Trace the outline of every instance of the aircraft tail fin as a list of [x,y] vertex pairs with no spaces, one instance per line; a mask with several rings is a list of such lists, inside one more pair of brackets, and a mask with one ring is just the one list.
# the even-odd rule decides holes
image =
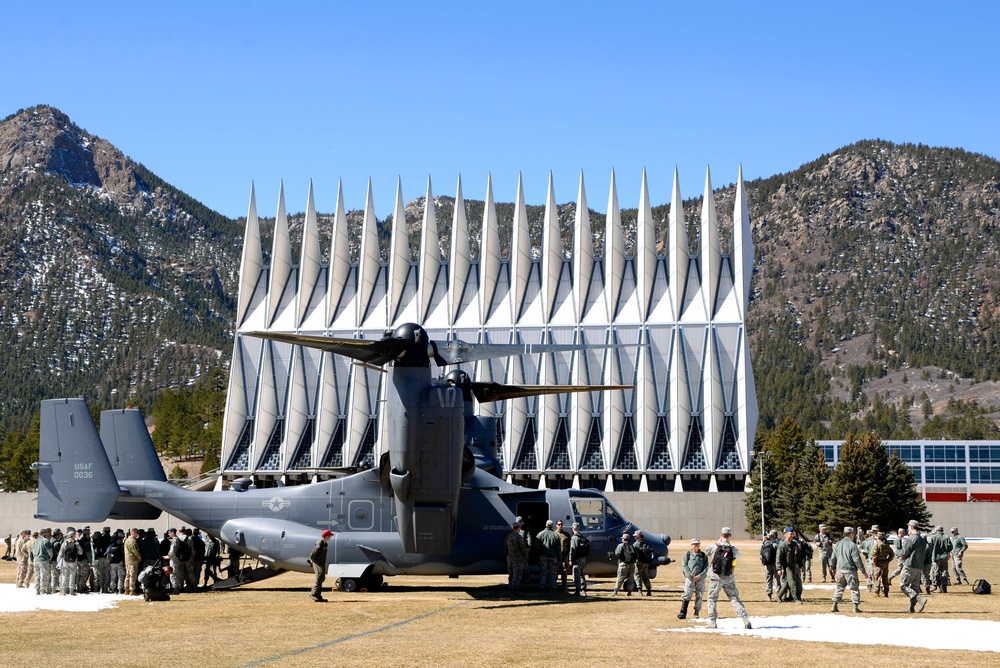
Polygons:
[[[113,471],[118,481],[135,480],[150,480],[163,482],[167,480],[142,415],[138,409],[128,408],[117,410],[106,410],[101,413],[100,430],[100,437]],[[155,520],[161,515],[160,510],[146,503],[131,503],[119,501],[111,508],[110,515],[111,519],[130,520]]]
[[120,496],[120,488],[84,398],[47,400],[41,401],[40,438],[40,461],[32,465],[39,475],[37,518],[63,522],[104,521]]

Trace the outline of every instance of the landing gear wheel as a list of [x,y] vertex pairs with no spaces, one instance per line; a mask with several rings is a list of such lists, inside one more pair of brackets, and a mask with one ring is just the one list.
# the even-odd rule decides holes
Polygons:
[[336,583],[339,591],[346,592],[355,592],[359,587],[358,580],[351,578],[339,578]]
[[369,591],[376,591],[382,587],[383,581],[383,575],[369,575],[362,578],[362,586]]

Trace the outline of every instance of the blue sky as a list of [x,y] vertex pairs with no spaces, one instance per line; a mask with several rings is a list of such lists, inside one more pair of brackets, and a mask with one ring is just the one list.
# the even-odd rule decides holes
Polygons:
[[406,201],[424,194],[429,175],[437,195],[453,195],[461,173],[466,198],[482,199],[491,172],[497,201],[513,201],[520,171],[529,203],[543,204],[550,169],[559,203],[575,199],[580,170],[584,170],[590,207],[605,211],[611,170],[616,170],[621,207],[635,207],[644,166],[653,203],[669,202],[673,168],[678,167],[684,197],[700,195],[708,165],[716,187],[733,181],[742,163],[746,180],[784,172],[849,143],[872,138],[955,147],[1000,157],[1000,7],[997,3],[853,2],[740,3],[132,2],[10,2],[3,8],[5,71],[0,90],[0,118],[32,104],[51,104],[188,194],[230,217],[246,215],[250,183],[255,181],[260,214],[273,215],[282,178],[290,212],[304,209],[309,180],[313,178],[318,210],[332,212],[341,178],[348,208],[361,208],[370,177],[379,218],[390,214],[398,176]]

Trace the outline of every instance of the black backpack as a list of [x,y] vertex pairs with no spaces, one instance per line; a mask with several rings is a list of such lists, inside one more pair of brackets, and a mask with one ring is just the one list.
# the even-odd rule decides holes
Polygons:
[[123,544],[116,541],[110,545],[107,551],[107,555],[109,563],[118,564],[123,562]]
[[640,563],[648,564],[653,562],[653,552],[651,546],[647,543],[644,540],[640,547],[636,551],[636,560]]
[[624,548],[622,555],[623,559],[623,563],[628,564],[634,564],[636,561],[636,551],[632,545],[627,543],[623,543]]
[[174,556],[181,562],[186,562],[192,559],[192,550],[188,540],[178,540]]
[[576,558],[579,559],[585,558],[589,556],[590,548],[590,543],[589,538],[579,533],[578,538],[578,542],[576,552]]
[[763,543],[760,549],[760,558],[762,565],[768,565],[772,566],[775,565],[776,555],[776,549],[774,543],[768,540]]
[[722,576],[727,576],[733,574],[733,565],[734,559],[733,546],[727,543],[725,544],[720,543],[716,545],[716,549],[713,555],[711,566],[713,573]]
[[991,594],[991,585],[987,580],[983,579],[978,579],[974,584],[973,589],[973,593],[976,594],[988,595]]
[[67,544],[64,556],[64,561],[68,563],[75,563],[78,559],[81,549],[78,542],[72,541]]

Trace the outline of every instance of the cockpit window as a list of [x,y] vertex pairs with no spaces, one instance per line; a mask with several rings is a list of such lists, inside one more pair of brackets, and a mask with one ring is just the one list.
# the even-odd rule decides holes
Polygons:
[[607,525],[609,528],[625,524],[626,522],[622,516],[618,512],[610,503],[606,504]]
[[605,527],[605,503],[603,499],[585,498],[572,499],[573,511],[576,517],[576,521],[580,523],[581,531],[602,531]]

